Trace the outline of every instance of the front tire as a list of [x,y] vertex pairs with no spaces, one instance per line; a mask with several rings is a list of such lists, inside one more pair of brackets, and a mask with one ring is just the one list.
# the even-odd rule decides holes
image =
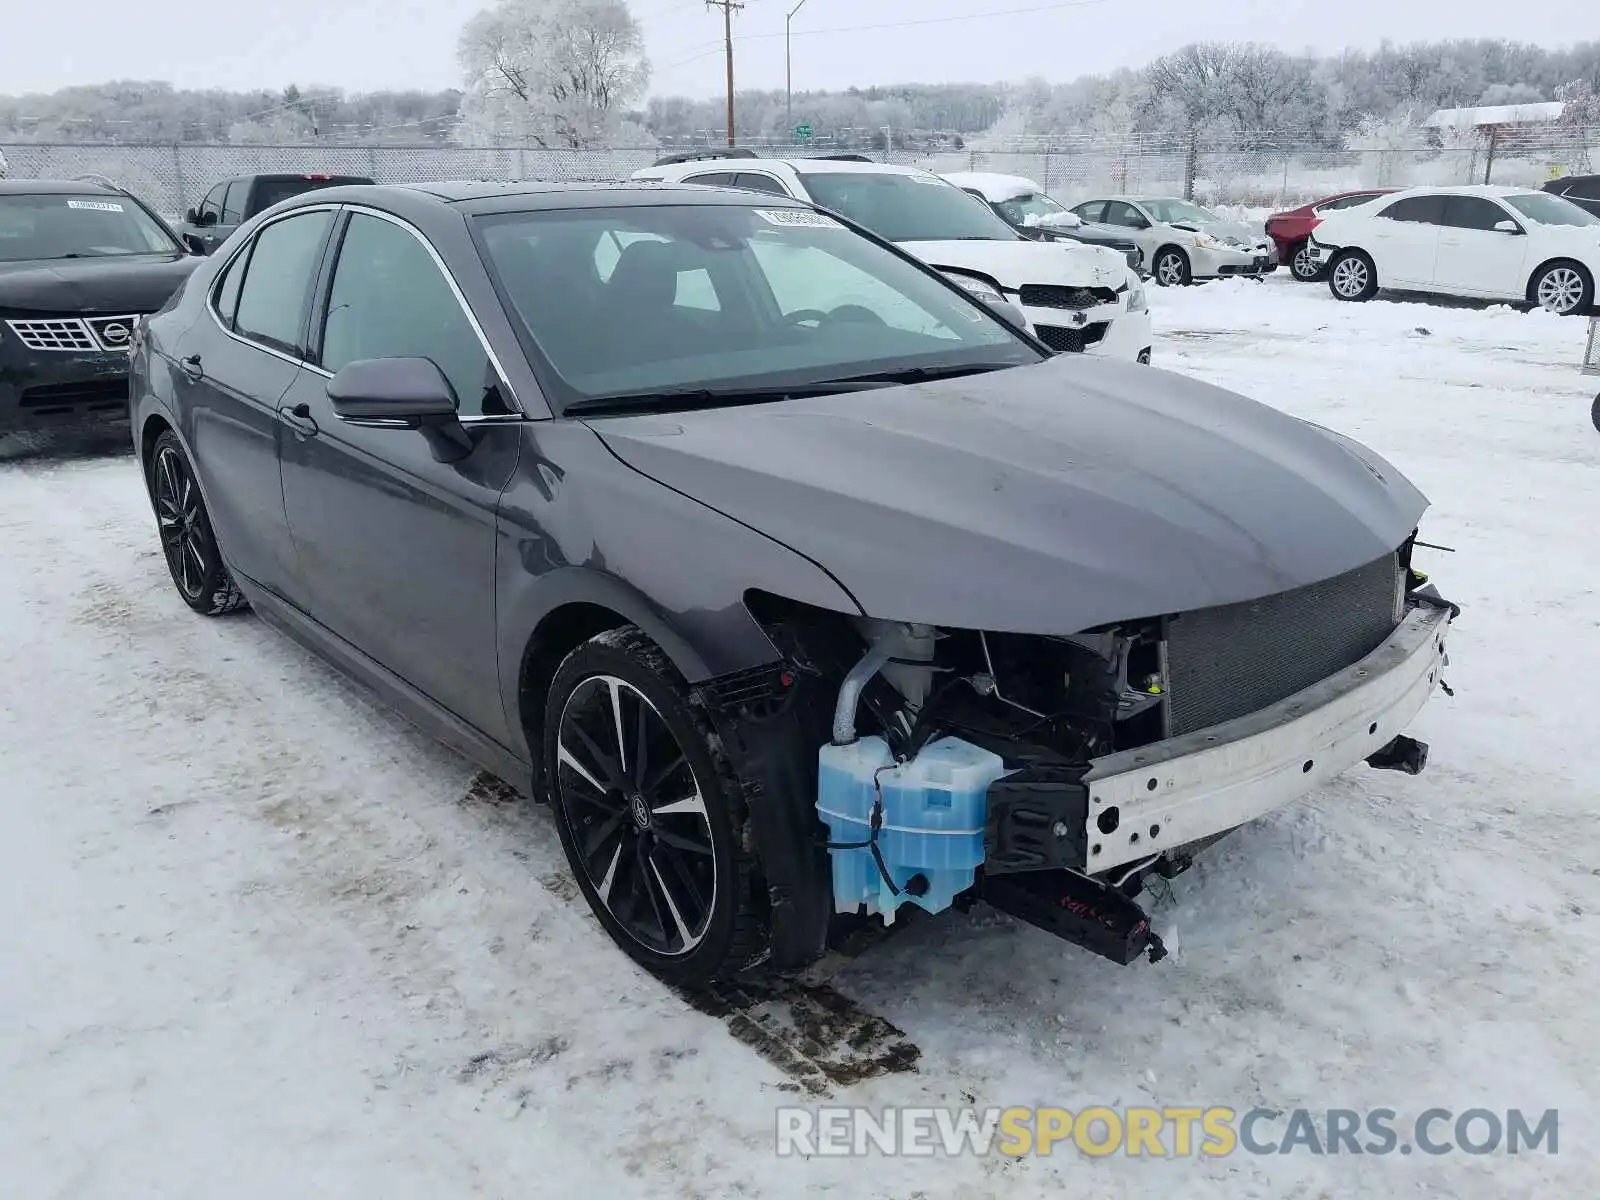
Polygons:
[[1301,282],[1314,282],[1321,277],[1322,269],[1310,256],[1310,244],[1304,242],[1298,245],[1290,257],[1290,270],[1294,279]]
[[1186,286],[1192,282],[1191,265],[1187,255],[1180,249],[1173,247],[1164,247],[1157,253],[1152,266],[1152,273],[1157,283],[1162,286]]
[[195,612],[208,616],[218,616],[244,607],[245,600],[222,560],[191,463],[176,435],[167,429],[156,438],[146,469],[147,485],[155,511],[163,553],[174,584],[184,602]]
[[1529,282],[1528,297],[1531,302],[1558,315],[1574,315],[1588,312],[1594,300],[1594,279],[1581,264],[1570,261],[1559,261],[1543,266]]
[[543,754],[551,804],[562,844],[578,885],[602,926],[624,952],[667,983],[691,986],[730,976],[757,960],[767,941],[767,923],[757,895],[755,861],[744,839],[745,813],[736,776],[703,712],[691,703],[686,682],[660,649],[635,627],[627,626],[600,634],[571,652],[555,674],[546,701]]
[[1370,299],[1379,291],[1375,267],[1370,257],[1360,250],[1347,250],[1335,257],[1329,266],[1328,277],[1329,288],[1335,298],[1343,301],[1358,302]]

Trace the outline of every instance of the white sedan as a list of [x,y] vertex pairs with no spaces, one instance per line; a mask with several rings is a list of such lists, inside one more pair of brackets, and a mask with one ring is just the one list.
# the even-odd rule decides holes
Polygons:
[[1595,281],[1600,272],[1600,219],[1559,196],[1524,189],[1490,186],[1411,188],[1359,207],[1329,214],[1312,234],[1307,247],[1315,263],[1327,269],[1330,290],[1338,300],[1365,301],[1382,288],[1466,297],[1529,302],[1563,315],[1586,312],[1595,300]]

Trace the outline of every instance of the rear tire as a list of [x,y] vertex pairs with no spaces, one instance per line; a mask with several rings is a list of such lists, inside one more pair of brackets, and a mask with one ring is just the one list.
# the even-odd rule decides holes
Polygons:
[[1529,281],[1528,298],[1531,303],[1560,315],[1578,315],[1588,312],[1594,302],[1595,288],[1593,277],[1581,264],[1570,260],[1561,260],[1543,265]]
[[1310,258],[1309,242],[1301,242],[1294,250],[1289,259],[1290,270],[1294,279],[1301,282],[1315,282],[1322,276],[1322,267]]
[[758,960],[768,941],[768,927],[757,885],[756,863],[745,837],[746,816],[738,779],[704,713],[690,702],[688,685],[658,646],[636,627],[626,626],[599,634],[573,651],[557,670],[546,699],[543,747],[545,776],[560,838],[576,881],[601,925],[625,953],[668,984],[691,986],[730,977]]
[[243,608],[246,602],[223,561],[191,464],[175,434],[168,429],[157,437],[146,465],[146,481],[158,524],[158,532],[171,577],[180,596],[193,611],[208,616],[217,616]]
[[1330,290],[1336,299],[1352,302],[1367,301],[1379,291],[1375,267],[1370,257],[1361,250],[1346,250],[1336,256],[1329,265],[1328,280]]
[[1159,250],[1152,263],[1152,273],[1157,283],[1162,286],[1185,286],[1192,283],[1191,265],[1187,255],[1179,248],[1168,246]]

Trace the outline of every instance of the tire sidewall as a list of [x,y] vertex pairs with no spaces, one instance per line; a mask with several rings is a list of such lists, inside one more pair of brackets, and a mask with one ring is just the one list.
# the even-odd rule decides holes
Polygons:
[[[1183,286],[1191,281],[1191,268],[1186,255],[1180,250],[1169,247],[1159,252],[1152,264],[1152,273],[1159,286]],[[1179,263],[1180,269],[1177,279],[1170,283],[1162,277],[1161,266],[1167,259],[1174,259]]]
[[209,518],[209,511],[193,465],[180,440],[171,430],[165,430],[158,436],[152,446],[149,460],[145,465],[145,481],[153,512],[157,514],[159,538],[159,512],[156,508],[156,474],[158,463],[165,452],[171,451],[180,461],[198,495],[197,500],[199,521],[210,553],[207,571],[197,597],[191,598],[185,591],[164,550],[162,556],[175,590],[186,605],[196,612],[205,615],[214,615],[224,607],[221,597],[232,590],[232,580],[223,561],[219,545]]
[[[1375,268],[1369,256],[1360,251],[1346,251],[1334,258],[1327,267],[1327,279],[1330,292],[1338,300],[1349,302],[1363,301],[1368,299],[1377,292]],[[1348,294],[1341,292],[1337,285],[1338,268],[1347,261],[1358,261],[1365,267],[1367,274],[1367,282],[1359,292]]]
[[[696,983],[712,976],[728,955],[739,910],[746,902],[747,879],[739,868],[734,840],[736,826],[727,794],[732,784],[731,773],[711,750],[704,727],[692,712],[679,680],[666,678],[654,666],[640,662],[633,654],[604,640],[603,634],[574,650],[557,670],[546,698],[542,752],[549,801],[569,867],[592,912],[614,941],[641,966],[670,983]],[[639,943],[607,909],[590,879],[577,848],[577,837],[560,790],[557,757],[560,718],[569,697],[582,682],[597,675],[612,675],[635,687],[655,708],[684,753],[706,807],[716,875],[713,911],[704,939],[691,953],[679,956],[663,955]]]
[[[1294,279],[1301,282],[1316,282],[1322,273],[1322,269],[1310,263],[1308,258],[1309,246],[1303,243],[1296,247],[1294,251],[1289,257],[1289,272]],[[1304,272],[1299,268],[1303,259],[1310,267],[1309,271]]]
[[1549,263],[1540,269],[1530,282],[1529,289],[1529,300],[1537,307],[1541,307],[1538,298],[1539,287],[1547,275],[1558,269],[1576,270],[1583,283],[1583,288],[1576,306],[1566,312],[1557,315],[1576,316],[1583,315],[1592,311],[1595,297],[1595,280],[1591,273],[1576,261],[1561,260]]

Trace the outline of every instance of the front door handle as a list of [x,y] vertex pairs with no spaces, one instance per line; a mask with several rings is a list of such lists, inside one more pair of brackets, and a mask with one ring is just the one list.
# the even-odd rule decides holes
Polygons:
[[298,436],[305,438],[317,436],[319,428],[311,413],[309,404],[300,403],[291,407],[278,410],[280,419],[294,430]]
[[184,374],[192,381],[199,382],[204,376],[201,357],[197,354],[183,358],[179,361],[179,365]]

